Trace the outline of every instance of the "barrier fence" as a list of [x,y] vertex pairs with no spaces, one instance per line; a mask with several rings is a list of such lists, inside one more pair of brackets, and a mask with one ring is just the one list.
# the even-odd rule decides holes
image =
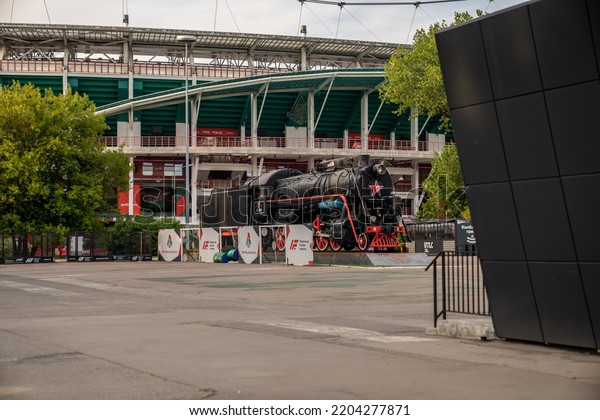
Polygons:
[[445,320],[448,312],[473,315],[490,316],[491,314],[478,254],[474,252],[444,251],[438,254],[424,270],[433,269],[434,328],[437,326],[437,322],[440,317]]
[[21,262],[25,263],[42,262],[47,262],[54,261],[55,249],[54,234],[50,233],[37,233],[23,232],[21,233],[0,233],[0,242],[1,246],[0,263],[11,262]]
[[104,261],[127,260],[135,261],[144,260],[152,260],[154,245],[151,232],[72,232],[67,235],[67,261]]

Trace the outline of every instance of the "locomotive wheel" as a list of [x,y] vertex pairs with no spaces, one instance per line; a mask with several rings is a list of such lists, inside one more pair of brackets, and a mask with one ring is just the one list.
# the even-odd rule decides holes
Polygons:
[[329,244],[330,248],[334,251],[339,251],[342,247],[342,245],[338,242],[333,240],[329,240]]
[[368,249],[369,244],[369,240],[368,236],[364,233],[362,233],[358,235],[358,239],[357,246],[360,251],[364,251]]
[[316,247],[319,251],[323,251],[327,250],[329,243],[328,239],[324,237],[320,236],[315,236],[314,238],[314,242]]
[[278,227],[276,231],[275,237],[276,247],[278,251],[282,251],[285,250],[286,239],[285,236],[285,227]]

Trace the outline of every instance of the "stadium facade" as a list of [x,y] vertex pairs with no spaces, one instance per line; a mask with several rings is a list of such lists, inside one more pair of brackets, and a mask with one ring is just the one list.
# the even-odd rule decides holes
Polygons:
[[[420,202],[420,185],[430,171],[432,159],[445,143],[444,134],[438,134],[438,121],[424,117],[410,118],[409,112],[397,116],[394,107],[379,100],[378,89],[384,80],[383,66],[400,45],[396,44],[318,38],[144,28],[0,23],[0,82],[5,85],[16,81],[63,93],[69,88],[90,96],[110,126],[103,140],[109,148],[122,147],[133,165],[130,190],[119,194],[118,205],[122,214],[183,217],[187,207],[191,224],[197,223],[198,209],[214,187],[235,187],[249,177],[273,169],[289,166],[306,172],[321,160],[363,154],[386,162],[394,181],[396,191],[405,201],[405,214],[414,214]],[[186,156],[189,160],[190,173],[186,178]],[[186,203],[186,187],[189,183],[190,201]]]

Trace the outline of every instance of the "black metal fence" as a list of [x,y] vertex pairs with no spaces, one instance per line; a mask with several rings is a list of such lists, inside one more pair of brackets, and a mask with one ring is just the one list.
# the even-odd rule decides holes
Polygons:
[[426,270],[433,269],[434,318],[434,328],[439,318],[446,319],[447,312],[487,316],[491,315],[478,254],[474,252],[444,251],[438,254],[427,267]]
[[151,260],[153,253],[153,241],[151,232],[72,232],[67,235],[67,254],[66,252],[67,261],[103,261],[126,260],[138,261],[139,260]]
[[54,260],[55,253],[54,236],[52,233],[38,233],[22,232],[20,233],[0,233],[0,244],[1,248],[0,259],[0,263],[11,262],[31,263],[36,262],[50,262]]

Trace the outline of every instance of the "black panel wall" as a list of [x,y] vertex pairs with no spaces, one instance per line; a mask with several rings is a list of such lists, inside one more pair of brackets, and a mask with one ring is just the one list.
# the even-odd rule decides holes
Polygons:
[[478,243],[496,334],[505,338],[600,349],[600,212],[600,129],[596,128],[600,117],[600,3],[596,0],[539,0],[522,4],[439,32],[436,39],[459,154]]

